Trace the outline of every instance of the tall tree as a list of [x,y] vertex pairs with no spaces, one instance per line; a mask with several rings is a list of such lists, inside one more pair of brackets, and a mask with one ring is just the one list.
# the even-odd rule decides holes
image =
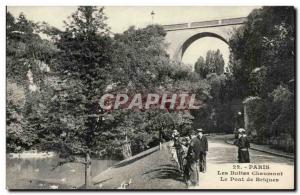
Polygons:
[[219,75],[224,73],[224,60],[222,55],[219,49],[215,50],[217,51],[209,50],[208,51],[207,50],[205,62],[204,59],[202,56],[200,56],[195,64],[195,72],[196,72],[201,75],[202,78],[206,78],[207,74],[213,73],[217,73]]
[[221,54],[219,49],[215,50],[217,51],[213,51],[209,50],[206,55],[206,65],[209,69],[209,73],[217,73],[219,75],[223,73],[224,73],[224,60],[222,54]]
[[209,71],[207,66],[206,65],[205,59],[201,56],[197,59],[197,62],[195,64],[195,72],[196,72],[203,78],[205,78],[208,73],[208,71]]
[[[295,63],[294,43],[295,39],[295,23],[294,18],[295,12],[293,7],[287,7],[264,7],[253,11],[248,15],[248,20],[244,26],[238,29],[229,42],[230,46],[232,50],[231,67],[233,75],[236,79],[240,86],[236,86],[241,97],[245,97],[259,91],[262,92],[258,95],[265,97],[282,82],[286,84],[291,80],[294,79]],[[263,74],[266,70],[266,78],[265,85],[261,85],[262,91],[248,81],[256,74]]]
[[60,32],[56,44],[60,51],[57,57],[57,65],[55,68],[57,75],[63,81],[56,85],[56,95],[52,102],[51,111],[56,114],[52,120],[57,127],[56,134],[50,131],[44,143],[44,147],[54,149],[68,160],[65,162],[78,160],[76,156],[85,156],[85,161],[79,160],[85,166],[85,184],[88,188],[91,184],[91,155],[99,155],[99,151],[103,150],[101,142],[103,138],[102,134],[104,130],[104,114],[100,107],[98,102],[109,82],[111,68],[110,64],[111,60],[112,46],[112,41],[109,35],[109,28],[105,22],[106,18],[103,7],[100,8],[92,6],[81,6],[72,14],[68,21],[65,21],[65,30]]
[[168,56],[166,52],[166,45],[163,40],[166,33],[162,27],[157,25],[150,25],[145,28],[135,29],[135,27],[131,27],[122,34],[116,34],[114,38],[115,39],[113,65],[118,73],[115,78],[115,82],[119,82],[126,85],[130,83],[136,88],[143,89],[149,89],[150,85],[155,86],[163,78],[159,78],[162,76],[159,72],[160,67],[169,64],[169,60]]

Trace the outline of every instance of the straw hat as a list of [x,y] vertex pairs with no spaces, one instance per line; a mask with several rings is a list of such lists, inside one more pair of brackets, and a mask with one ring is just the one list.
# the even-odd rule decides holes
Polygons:
[[238,131],[239,133],[243,133],[247,131],[243,128],[239,128]]

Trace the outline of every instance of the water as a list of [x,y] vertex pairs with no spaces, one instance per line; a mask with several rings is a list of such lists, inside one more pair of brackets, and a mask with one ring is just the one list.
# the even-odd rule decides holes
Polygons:
[[[9,189],[17,189],[44,188],[48,189],[50,185],[61,186],[58,188],[63,188],[78,187],[84,183],[84,165],[77,163],[68,163],[58,167],[53,170],[53,167],[61,160],[57,157],[53,157],[49,158],[45,158],[41,159],[37,158],[25,158],[27,159],[13,158],[14,159],[7,158],[6,167],[6,184]],[[93,177],[110,167],[118,161],[114,160],[97,160],[93,159],[91,167],[92,167],[92,177]]]

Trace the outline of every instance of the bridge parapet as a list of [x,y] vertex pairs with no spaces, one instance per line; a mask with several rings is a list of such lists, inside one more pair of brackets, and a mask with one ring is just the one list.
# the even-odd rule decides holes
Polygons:
[[236,25],[245,23],[247,20],[247,18],[245,17],[241,17],[239,18],[233,18],[217,20],[205,21],[198,22],[184,23],[179,24],[163,25],[163,28],[167,31],[171,31],[180,30],[197,28],[212,27],[219,26],[232,25]]
[[224,19],[221,20],[221,24],[223,25],[232,24],[242,24],[246,22],[247,21],[247,17],[242,17],[238,18]]
[[175,24],[167,25],[163,25],[163,27],[166,31],[171,30],[184,29],[189,27],[189,23],[183,23],[179,24]]
[[214,26],[219,24],[219,20],[211,20],[213,21],[208,21],[196,22],[192,22],[190,25],[190,27],[201,27]]

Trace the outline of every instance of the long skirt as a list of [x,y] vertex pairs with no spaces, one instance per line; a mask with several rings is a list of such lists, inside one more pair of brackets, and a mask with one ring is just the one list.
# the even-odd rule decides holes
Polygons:
[[250,163],[249,151],[245,149],[239,149],[238,152],[238,157],[239,163]]
[[199,161],[193,161],[187,164],[189,172],[189,176],[188,183],[189,183],[193,186],[198,186],[199,184]]
[[183,162],[183,151],[181,150],[176,150],[177,157],[180,170],[183,171],[184,171]]

